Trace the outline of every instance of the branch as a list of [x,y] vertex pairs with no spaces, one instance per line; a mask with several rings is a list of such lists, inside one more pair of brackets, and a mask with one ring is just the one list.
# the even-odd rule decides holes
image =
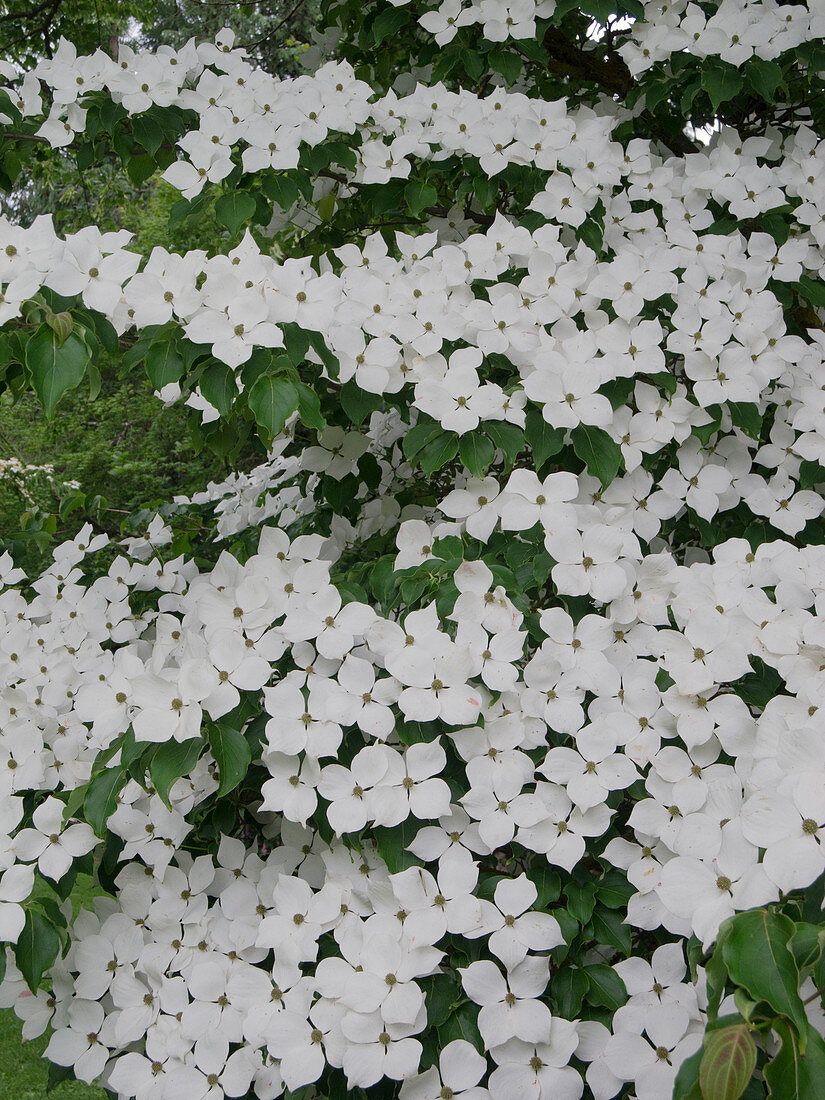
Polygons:
[[571,76],[596,83],[605,88],[613,94],[624,96],[632,89],[634,81],[631,74],[623,60],[615,55],[606,59],[599,56],[594,52],[584,50],[572,43],[560,29],[551,26],[547,29],[542,44],[549,54],[548,68],[557,75],[567,77]]
[[[542,44],[549,54],[547,68],[558,76],[587,81],[596,84],[611,94],[623,98],[634,88],[634,81],[629,69],[621,57],[610,51],[607,57],[602,57],[594,51],[587,51],[576,45],[559,29],[551,26],[547,29]],[[659,121],[646,110],[643,115],[655,136],[673,153],[680,156],[699,151],[700,147],[681,132],[671,134],[664,129]]]

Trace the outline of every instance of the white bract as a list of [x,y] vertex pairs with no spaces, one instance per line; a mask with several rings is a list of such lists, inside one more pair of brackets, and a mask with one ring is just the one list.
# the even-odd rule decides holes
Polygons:
[[[820,283],[825,269],[825,143],[805,124],[744,139],[727,124],[683,157],[663,140],[623,136],[636,117],[607,94],[591,105],[543,98],[503,73],[454,91],[437,79],[439,51],[477,32],[513,60],[508,44],[552,33],[553,0],[443,0],[415,17],[438,51],[388,89],[359,78],[344,48],[310,75],[280,79],[252,67],[228,31],[209,43],[80,58],[68,42],[26,74],[0,61],[11,110],[54,149],[82,141],[95,101],[117,104],[131,121],[172,107],[195,115],[162,177],[186,199],[289,192],[296,169],[311,186],[228,251],[137,254],[126,232],[58,234],[49,216],[24,228],[0,217],[0,324],[16,337],[54,294],[76,297],[85,317],[151,360],[164,340],[196,357],[196,376],[158,386],[164,402],[183,398],[208,427],[240,395],[260,419],[280,394],[266,461],[165,508],[117,549],[85,525],[35,578],[0,556],[0,941],[11,946],[0,998],[24,1019],[26,1039],[51,1029],[46,1057],[126,1099],[273,1097],[329,1079],[338,1092],[397,1081],[400,1100],[578,1100],[586,1087],[601,1100],[631,1087],[639,1100],[662,1100],[701,1039],[708,1013],[703,973],[686,980],[686,940],[712,945],[726,917],[807,887],[825,871],[825,630],[825,549],[816,528],[825,504],[825,361]],[[769,63],[825,31],[819,7],[744,0],[705,5],[646,3],[644,19],[611,29],[632,75],[675,56]],[[415,219],[360,231],[342,245],[302,250],[303,237],[346,213],[365,188],[402,194]],[[107,892],[74,918],[60,882],[74,868],[96,870]],[[437,193],[443,161],[498,203]],[[25,945],[55,940],[42,990],[32,993]],[[329,144],[319,179],[300,166]],[[567,957],[582,928],[588,943]]]

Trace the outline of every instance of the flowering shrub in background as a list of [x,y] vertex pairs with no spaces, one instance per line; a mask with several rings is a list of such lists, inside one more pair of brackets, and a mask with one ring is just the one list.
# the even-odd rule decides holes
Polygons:
[[[819,4],[586,2],[328,3],[309,75],[283,80],[251,67],[228,33],[181,49],[78,56],[69,41],[28,73],[0,64],[0,184],[11,187],[37,143],[74,149],[80,166],[116,156],[136,184],[158,170],[182,194],[170,218],[195,218],[209,201],[226,233],[211,252],[137,254],[124,231],[57,235],[49,218],[0,227],[0,372],[12,394],[32,386],[48,413],[109,354],[146,372],[164,402],[185,401],[204,444],[232,457],[257,439],[261,465],[169,503],[120,547],[85,525],[38,578],[0,557],[0,704],[2,1001],[23,1016],[26,1038],[49,1031],[53,1081],[72,1075],[136,1100],[293,1096],[572,1100],[821,1096],[825,1072],[823,902],[825,508],[825,132],[823,20]],[[70,896],[78,872],[93,873],[103,895],[73,919]]]

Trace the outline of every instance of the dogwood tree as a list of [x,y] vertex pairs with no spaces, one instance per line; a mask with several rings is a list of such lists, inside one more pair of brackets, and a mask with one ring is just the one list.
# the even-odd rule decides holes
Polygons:
[[[25,186],[25,158],[41,144],[69,151],[80,166],[117,157],[134,183],[158,172],[180,192],[175,223],[212,208],[225,233],[208,252],[137,254],[126,233],[89,227],[61,238],[48,216],[24,226],[1,222],[0,369],[12,395],[32,386],[50,415],[68,389],[96,381],[102,356],[148,373],[162,403],[185,402],[204,444],[232,457],[255,441],[261,464],[161,507],[118,546],[85,525],[36,577],[0,557],[0,730],[2,1003],[15,1006],[27,1038],[47,1032],[53,1081],[72,1075],[137,1100],[257,1097],[542,1098],[820,1096],[825,1075],[822,934],[825,767],[820,712],[825,696],[825,450],[823,9],[818,3],[495,0],[359,4],[328,2],[306,76],[282,80],[251,65],[228,33],[180,48],[78,55],[70,41],[26,72],[2,63],[2,184]],[[72,910],[77,873],[95,875],[95,909]]]

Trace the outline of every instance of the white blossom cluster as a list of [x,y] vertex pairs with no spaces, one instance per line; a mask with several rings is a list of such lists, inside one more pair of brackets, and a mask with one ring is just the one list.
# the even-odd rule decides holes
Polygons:
[[[555,0],[507,0],[506,4],[497,0],[470,0],[469,4],[459,0],[443,0],[438,5],[431,8],[418,18],[418,24],[432,35],[438,45],[445,45],[451,42],[462,26],[477,26],[486,40],[496,42],[534,38],[536,34],[536,20],[551,18],[556,8]],[[401,7],[410,0],[391,0],[394,6]]]
[[717,57],[737,67],[752,58],[773,60],[786,51],[791,51],[805,43],[825,37],[825,10],[820,2],[785,4],[770,0],[724,0],[718,3],[702,5],[685,0],[649,0],[645,5],[645,18],[634,23],[619,51],[632,73],[636,75],[682,51],[687,51],[700,58]]
[[[702,1038],[707,1000],[702,971],[690,981],[683,946],[692,934],[709,947],[727,916],[813,882],[825,869],[825,769],[819,715],[825,696],[825,547],[794,541],[825,506],[821,484],[802,487],[802,464],[823,461],[825,350],[821,327],[788,334],[781,289],[822,272],[825,235],[824,151],[810,130],[743,141],[726,129],[705,149],[679,160],[644,142],[610,140],[618,116],[495,90],[485,98],[428,87],[375,101],[343,63],[290,83],[254,71],[224,38],[180,51],[77,58],[68,45],[12,86],[25,116],[40,115],[42,81],[53,104],[40,135],[59,146],[83,130],[84,92],[104,89],[133,114],[154,105],[193,108],[201,118],[166,177],[191,196],[229,174],[238,142],[246,171],[295,166],[301,145],[366,126],[355,184],[407,176],[413,158],[467,155],[491,176],[513,163],[546,172],[530,206],[546,223],[530,230],[501,213],[479,233],[458,209],[417,236],[397,233],[394,251],[378,233],[320,258],[272,259],[248,236],[227,255],[130,252],[127,235],[88,228],[61,240],[47,218],[26,229],[0,222],[0,323],[14,324],[40,287],[80,299],[125,334],[169,322],[235,369],[259,347],[282,347],[286,323],[319,332],[339,362],[338,379],[376,395],[404,395],[407,411],[374,412],[364,430],[327,426],[312,446],[295,446],[293,418],[261,468],[212,486],[178,508],[213,506],[218,537],[255,535],[248,558],[223,551],[212,569],[170,549],[174,531],[159,518],[100,571],[106,541],[85,527],[32,582],[0,557],[0,940],[16,943],[38,875],[55,882],[102,844],[72,801],[99,763],[120,767],[127,730],[144,749],[193,742],[248,699],[260,714],[243,731],[260,739],[250,806],[263,838],[223,836],[216,851],[196,857],[184,847],[221,778],[209,746],[164,797],[148,769],[125,782],[105,829],[122,842],[116,892],[76,918],[46,990],[28,996],[11,956],[2,990],[33,1037],[52,1027],[47,1056],[128,1099],[277,1097],[341,1068],[351,1089],[402,1080],[402,1100],[547,1098],[614,1097],[628,1084],[640,1100],[660,1100]],[[535,872],[553,866],[568,874],[608,835],[602,855],[627,880],[626,925],[670,941],[614,965],[630,997],[607,1024],[555,1015],[545,1002],[559,973],[550,953],[566,943],[561,905],[541,905]],[[589,473],[536,473],[528,451],[508,470],[500,448],[486,477],[440,472],[426,506],[395,499],[416,476],[402,444],[425,415],[462,437],[499,422],[524,427],[529,401],[567,443],[581,426],[603,429],[621,448],[624,470],[605,488]],[[464,540],[438,595],[392,611],[351,597],[345,567],[386,537],[396,571],[434,568],[445,536]],[[421,1073],[431,983],[450,977],[477,1013],[483,1051],[457,1038]],[[689,513],[708,523],[741,505],[773,530],[759,548],[735,537],[705,551],[672,543],[673,526]],[[531,608],[481,558],[502,534],[521,563],[546,564],[545,602]],[[781,247],[766,232],[717,232],[715,208],[741,221],[790,206],[794,224]],[[355,481],[352,515],[332,515],[320,534],[324,483]],[[393,873],[370,834],[402,829],[413,865]],[[781,685],[768,701],[745,702],[740,681],[763,666]],[[602,216],[604,255],[577,240],[576,229]],[[742,428],[742,404],[770,423],[768,443]],[[585,964],[613,959],[609,943],[596,944]],[[473,953],[456,967],[449,950],[458,939]],[[526,870],[507,862],[511,844],[527,853]],[[491,893],[478,888],[491,867],[502,875]],[[364,477],[365,457],[379,469],[377,485]],[[659,456],[668,468],[654,479],[648,459]]]

